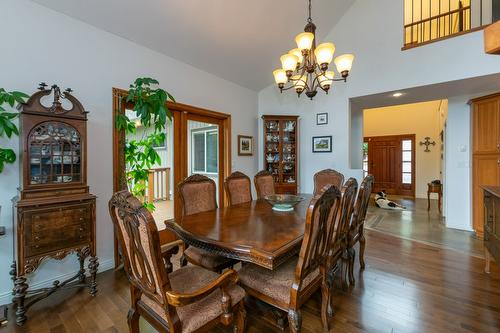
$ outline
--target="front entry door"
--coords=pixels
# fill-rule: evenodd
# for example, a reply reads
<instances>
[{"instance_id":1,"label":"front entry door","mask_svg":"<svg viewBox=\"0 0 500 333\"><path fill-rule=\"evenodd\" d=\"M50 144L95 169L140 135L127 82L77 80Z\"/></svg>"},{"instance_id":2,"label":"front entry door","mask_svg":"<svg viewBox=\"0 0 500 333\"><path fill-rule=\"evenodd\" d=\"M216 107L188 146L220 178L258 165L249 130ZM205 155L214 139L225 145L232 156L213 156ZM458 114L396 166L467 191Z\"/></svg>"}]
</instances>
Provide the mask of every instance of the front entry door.
<instances>
[{"instance_id":1,"label":"front entry door","mask_svg":"<svg viewBox=\"0 0 500 333\"><path fill-rule=\"evenodd\" d=\"M384 190L389 194L414 196L415 188L414 155L415 157L415 135L398 135L394 136L388 136L368 137L364 139L368 146L368 172L374 176L375 180L373 192L378 192Z\"/></svg>"}]
</instances>

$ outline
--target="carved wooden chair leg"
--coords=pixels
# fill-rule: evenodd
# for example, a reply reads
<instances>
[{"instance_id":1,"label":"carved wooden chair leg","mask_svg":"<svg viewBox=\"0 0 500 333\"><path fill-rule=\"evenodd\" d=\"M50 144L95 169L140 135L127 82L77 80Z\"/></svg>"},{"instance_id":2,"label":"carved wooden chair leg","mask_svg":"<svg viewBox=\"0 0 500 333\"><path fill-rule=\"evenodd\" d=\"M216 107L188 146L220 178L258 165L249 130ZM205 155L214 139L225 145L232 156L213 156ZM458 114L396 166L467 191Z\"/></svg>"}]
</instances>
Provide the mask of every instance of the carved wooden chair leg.
<instances>
[{"instance_id":1,"label":"carved wooden chair leg","mask_svg":"<svg viewBox=\"0 0 500 333\"><path fill-rule=\"evenodd\" d=\"M321 289L321 303L322 301L321 308L321 317L323 329L326 332L330 331L329 330L329 320L330 314L329 316L330 308L329 310L330 305L329 303L331 295L330 296L331 290L329 284L326 278L327 277L324 277L322 282Z\"/></svg>"},{"instance_id":2,"label":"carved wooden chair leg","mask_svg":"<svg viewBox=\"0 0 500 333\"><path fill-rule=\"evenodd\" d=\"M302 315L300 310L299 309L293 310L295 309L289 309L288 312L288 318L289 322L290 330L291 333L298 333L301 331L302 321Z\"/></svg>"},{"instance_id":3,"label":"carved wooden chair leg","mask_svg":"<svg viewBox=\"0 0 500 333\"><path fill-rule=\"evenodd\" d=\"M140 333L139 330L139 318L140 316L135 309L131 308L128 313L128 317L127 318L129 329L129 333Z\"/></svg>"},{"instance_id":4,"label":"carved wooden chair leg","mask_svg":"<svg viewBox=\"0 0 500 333\"><path fill-rule=\"evenodd\" d=\"M363 269L365 268L364 254L365 250L366 240L364 234L364 232L362 232L360 237L359 240L359 258L360 268Z\"/></svg>"},{"instance_id":5,"label":"carved wooden chair leg","mask_svg":"<svg viewBox=\"0 0 500 333\"><path fill-rule=\"evenodd\" d=\"M355 286L354 269L354 265L356 253L354 248L351 248L347 251L349 251L349 258L348 271L349 285Z\"/></svg>"},{"instance_id":6,"label":"carved wooden chair leg","mask_svg":"<svg viewBox=\"0 0 500 333\"><path fill-rule=\"evenodd\" d=\"M334 284L337 268L338 267L334 267L331 271L327 272L327 281L328 289L329 291L327 297L327 311L329 318L333 317L334 316L333 297Z\"/></svg>"},{"instance_id":7,"label":"carved wooden chair leg","mask_svg":"<svg viewBox=\"0 0 500 333\"><path fill-rule=\"evenodd\" d=\"M233 315L231 303L232 303L230 295L227 292L225 287L223 287L222 290L222 297L221 302L223 314L221 317L221 321L223 325L228 326L232 323L233 317Z\"/></svg>"},{"instance_id":8,"label":"carved wooden chair leg","mask_svg":"<svg viewBox=\"0 0 500 333\"><path fill-rule=\"evenodd\" d=\"M234 325L234 333L242 333L245 331L246 321L246 311L245 306L243 301L241 301L236 311L236 317Z\"/></svg>"},{"instance_id":9,"label":"carved wooden chair leg","mask_svg":"<svg viewBox=\"0 0 500 333\"><path fill-rule=\"evenodd\" d=\"M348 268L350 259L349 256L349 252L346 248L343 253L340 265L340 285L342 290L345 291L348 289L348 273L349 269Z\"/></svg>"}]
</instances>

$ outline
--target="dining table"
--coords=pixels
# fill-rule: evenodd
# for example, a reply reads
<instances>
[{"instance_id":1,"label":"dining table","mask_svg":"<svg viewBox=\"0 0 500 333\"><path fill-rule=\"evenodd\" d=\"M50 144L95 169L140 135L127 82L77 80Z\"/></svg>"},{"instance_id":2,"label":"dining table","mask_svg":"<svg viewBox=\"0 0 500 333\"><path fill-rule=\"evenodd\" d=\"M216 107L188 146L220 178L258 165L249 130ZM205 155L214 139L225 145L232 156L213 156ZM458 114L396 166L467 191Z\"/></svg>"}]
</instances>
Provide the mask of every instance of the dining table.
<instances>
[{"instance_id":1,"label":"dining table","mask_svg":"<svg viewBox=\"0 0 500 333\"><path fill-rule=\"evenodd\" d=\"M306 215L312 195L308 194L298 194L304 199L296 205L292 211L284 212L273 210L272 206L264 199L257 200L181 217L177 219L170 219L165 221L166 227L174 233L187 244L221 256L255 264L272 270L299 253L304 233Z\"/></svg>"}]
</instances>

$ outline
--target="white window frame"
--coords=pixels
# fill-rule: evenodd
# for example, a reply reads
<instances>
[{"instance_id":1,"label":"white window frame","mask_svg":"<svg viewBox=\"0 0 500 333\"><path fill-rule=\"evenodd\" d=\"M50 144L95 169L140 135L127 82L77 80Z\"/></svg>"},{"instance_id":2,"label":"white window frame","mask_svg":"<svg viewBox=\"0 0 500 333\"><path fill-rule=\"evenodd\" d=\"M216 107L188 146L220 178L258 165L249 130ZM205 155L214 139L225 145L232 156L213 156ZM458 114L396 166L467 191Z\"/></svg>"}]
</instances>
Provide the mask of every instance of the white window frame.
<instances>
[{"instance_id":1,"label":"white window frame","mask_svg":"<svg viewBox=\"0 0 500 333\"><path fill-rule=\"evenodd\" d=\"M191 173L200 173L210 175L218 175L219 163L219 157L218 132L218 128L211 127L204 129L195 129L191 130ZM217 157L217 172L207 172L207 136L212 133L215 133L217 136L216 153ZM205 155L204 164L204 170L195 170L195 162L194 135L204 133L204 143L205 147L204 151Z\"/></svg>"}]
</instances>

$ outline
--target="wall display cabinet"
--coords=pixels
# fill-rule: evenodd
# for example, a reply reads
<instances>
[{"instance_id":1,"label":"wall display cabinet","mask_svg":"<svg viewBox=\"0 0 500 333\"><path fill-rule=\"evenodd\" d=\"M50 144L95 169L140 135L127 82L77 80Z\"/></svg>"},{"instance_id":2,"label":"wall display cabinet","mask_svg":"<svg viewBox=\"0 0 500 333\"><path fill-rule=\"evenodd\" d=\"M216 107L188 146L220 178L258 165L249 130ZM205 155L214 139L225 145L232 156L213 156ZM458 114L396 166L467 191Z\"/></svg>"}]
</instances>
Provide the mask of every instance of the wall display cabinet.
<instances>
[{"instance_id":1,"label":"wall display cabinet","mask_svg":"<svg viewBox=\"0 0 500 333\"><path fill-rule=\"evenodd\" d=\"M19 196L13 200L15 211L13 224L15 251L11 274L14 282L13 300L16 304L16 323L21 326L27 320L26 312L31 305L70 283L88 287L92 296L97 293L96 278L98 260L96 256L95 217L95 196L89 193L89 189L86 183L87 113L79 101L71 94L71 90L62 91L55 85L49 88L45 84L41 84L38 92L32 95L26 103L21 106L20 119L21 175ZM63 282L55 280L52 287L31 291L27 282L28 275L34 274L40 264L47 259L62 259L72 253L76 253L81 268L75 276ZM86 278L85 260L90 257L88 267L91 278ZM65 108L67 103L72 106Z\"/></svg>"},{"instance_id":2,"label":"wall display cabinet","mask_svg":"<svg viewBox=\"0 0 500 333\"><path fill-rule=\"evenodd\" d=\"M286 116L266 115L262 116L264 127L264 136L263 140L264 144L264 169L272 173L274 177L276 194L297 194L298 185L299 149L299 139L298 116Z\"/></svg>"},{"instance_id":3,"label":"wall display cabinet","mask_svg":"<svg viewBox=\"0 0 500 333\"><path fill-rule=\"evenodd\" d=\"M483 238L484 234L484 199L482 186L500 186L500 93L470 100L472 117L472 150L473 170L472 174L473 180L473 228L478 238Z\"/></svg>"}]
</instances>

